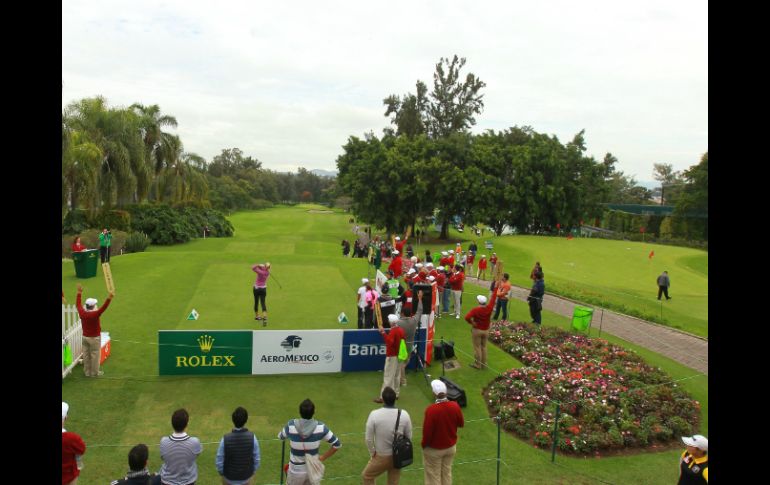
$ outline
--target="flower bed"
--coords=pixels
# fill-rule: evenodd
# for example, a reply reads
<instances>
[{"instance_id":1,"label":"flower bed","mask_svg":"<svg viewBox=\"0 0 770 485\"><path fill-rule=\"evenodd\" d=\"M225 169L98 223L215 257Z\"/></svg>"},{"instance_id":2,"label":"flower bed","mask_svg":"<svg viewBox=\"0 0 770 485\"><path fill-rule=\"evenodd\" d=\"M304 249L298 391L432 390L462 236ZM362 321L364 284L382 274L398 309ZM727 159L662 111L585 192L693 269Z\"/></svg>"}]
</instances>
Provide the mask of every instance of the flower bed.
<instances>
[{"instance_id":1,"label":"flower bed","mask_svg":"<svg viewBox=\"0 0 770 485\"><path fill-rule=\"evenodd\" d=\"M533 323L506 323L493 325L488 336L492 342L524 363L525 367L510 370L490 383L484 392L491 412L501 417L501 426L538 447L551 447L556 401L561 403L557 446L562 451L581 454L615 451L630 448L652 447L677 441L682 436L689 436L697 431L699 424L699 403L691 398L660 369L649 366L635 353L601 339L572 334L554 327L537 328Z\"/></svg>"}]
</instances>

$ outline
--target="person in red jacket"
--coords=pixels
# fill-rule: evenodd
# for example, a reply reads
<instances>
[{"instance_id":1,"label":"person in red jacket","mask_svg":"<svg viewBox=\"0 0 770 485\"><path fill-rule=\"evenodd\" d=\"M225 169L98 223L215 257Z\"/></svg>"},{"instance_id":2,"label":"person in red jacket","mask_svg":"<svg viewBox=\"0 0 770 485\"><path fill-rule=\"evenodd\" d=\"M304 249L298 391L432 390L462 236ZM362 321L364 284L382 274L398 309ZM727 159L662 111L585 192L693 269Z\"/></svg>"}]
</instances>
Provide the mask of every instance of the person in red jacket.
<instances>
[{"instance_id":1,"label":"person in red jacket","mask_svg":"<svg viewBox=\"0 0 770 485\"><path fill-rule=\"evenodd\" d=\"M74 239L72 246L71 245L72 252L79 252L83 251L87 249L87 247L81 243L81 238L82 237L78 236Z\"/></svg>"},{"instance_id":2,"label":"person in red jacket","mask_svg":"<svg viewBox=\"0 0 770 485\"><path fill-rule=\"evenodd\" d=\"M493 252L489 260L491 266L491 270L492 274L494 274L495 268L495 266L498 260L497 254Z\"/></svg>"},{"instance_id":3,"label":"person in red jacket","mask_svg":"<svg viewBox=\"0 0 770 485\"><path fill-rule=\"evenodd\" d=\"M405 237L403 242L399 236L395 236L395 249L401 253L403 253L404 249L404 247L409 237Z\"/></svg>"},{"instance_id":4,"label":"person in red jacket","mask_svg":"<svg viewBox=\"0 0 770 485\"><path fill-rule=\"evenodd\" d=\"M100 316L108 307L114 295L111 291L102 308L97 308L98 301L94 298L88 298L85 302L85 307L84 309L81 302L82 296L82 286L78 283L78 288L76 301L76 305L81 321L83 331L82 336L83 358L84 371L86 377L96 377L103 374L103 371L99 370L100 362L101 336L101 331Z\"/></svg>"},{"instance_id":5,"label":"person in red jacket","mask_svg":"<svg viewBox=\"0 0 770 485\"><path fill-rule=\"evenodd\" d=\"M397 399L399 394L401 378L400 377L400 368L398 359L398 355L401 341L406 338L404 330L398 324L399 318L396 314L391 314L387 316L391 327L387 334L383 328L378 329L386 345L386 355L385 364L383 372L383 384L381 388L380 395L373 402L382 403L383 401L381 395L386 387L391 387L396 393Z\"/></svg>"},{"instance_id":6,"label":"person in red jacket","mask_svg":"<svg viewBox=\"0 0 770 485\"><path fill-rule=\"evenodd\" d=\"M477 278L483 280L485 280L487 266L487 262L486 255L481 255L479 262L478 260L478 265Z\"/></svg>"},{"instance_id":7,"label":"person in red jacket","mask_svg":"<svg viewBox=\"0 0 770 485\"><path fill-rule=\"evenodd\" d=\"M449 278L449 286L450 284L453 300L453 311L457 319L460 319L461 309L461 299L463 288L463 284L465 276L462 266L456 265L452 274Z\"/></svg>"},{"instance_id":8,"label":"person in red jacket","mask_svg":"<svg viewBox=\"0 0 770 485\"><path fill-rule=\"evenodd\" d=\"M434 404L427 407L425 411L421 445L423 449L424 473L424 484L429 485L452 485L452 462L456 453L457 433L457 427L464 427L464 418L459 405L455 402L447 399L447 387L441 380L432 380L431 386L436 399Z\"/></svg>"},{"instance_id":9,"label":"person in red jacket","mask_svg":"<svg viewBox=\"0 0 770 485\"><path fill-rule=\"evenodd\" d=\"M62 402L62 485L76 485L81 466L79 464L80 456L84 454L86 450L86 445L80 436L76 433L67 431L64 426L68 413L69 406L66 402Z\"/></svg>"},{"instance_id":10,"label":"person in red jacket","mask_svg":"<svg viewBox=\"0 0 770 485\"><path fill-rule=\"evenodd\" d=\"M403 261L400 255L400 251L395 250L391 253L393 254L393 258L391 262L388 267L388 271L393 271L394 278L399 278L403 271Z\"/></svg>"},{"instance_id":11,"label":"person in red jacket","mask_svg":"<svg viewBox=\"0 0 770 485\"><path fill-rule=\"evenodd\" d=\"M487 298L482 295L477 295L478 306L472 309L465 315L465 319L472 327L472 341L474 348L475 362L469 366L478 369L483 369L487 364L487 342L492 310L495 306L495 301L498 295L498 291L493 291L491 299L487 304Z\"/></svg>"},{"instance_id":12,"label":"person in red jacket","mask_svg":"<svg viewBox=\"0 0 770 485\"><path fill-rule=\"evenodd\" d=\"M442 302L444 298L444 289L447 283L446 272L445 268L441 266L437 269L436 280L437 291L436 294L436 310L435 312L436 318L441 318L441 314Z\"/></svg>"}]
</instances>

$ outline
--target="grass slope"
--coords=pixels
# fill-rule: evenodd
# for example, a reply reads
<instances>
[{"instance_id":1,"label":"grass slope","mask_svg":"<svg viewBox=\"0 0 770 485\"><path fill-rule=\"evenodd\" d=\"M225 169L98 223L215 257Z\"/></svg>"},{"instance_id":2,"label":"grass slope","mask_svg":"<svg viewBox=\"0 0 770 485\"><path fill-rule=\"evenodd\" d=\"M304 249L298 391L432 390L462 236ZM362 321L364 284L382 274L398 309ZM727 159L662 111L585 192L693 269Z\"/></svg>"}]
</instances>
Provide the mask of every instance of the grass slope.
<instances>
[{"instance_id":1,"label":"grass slope","mask_svg":"<svg viewBox=\"0 0 770 485\"><path fill-rule=\"evenodd\" d=\"M568 239L561 237L520 236L505 236L489 238L474 238L482 253L491 254L489 250L482 249L485 241L493 241L495 251L504 263L504 268L511 276L512 283L527 287L531 286L529 275L535 261L540 261L544 269L547 292L559 294L577 300L613 309L649 320L656 321L704 337L708 337L708 253L700 250L647 243L583 238ZM668 271L671 280L670 301L657 301L657 278L664 270ZM654 250L653 258L647 257ZM462 248L469 246L467 241Z\"/></svg>"},{"instance_id":2,"label":"grass slope","mask_svg":"<svg viewBox=\"0 0 770 485\"><path fill-rule=\"evenodd\" d=\"M352 237L346 214L308 214L309 205L235 214L231 218L236 230L234 238L197 240L181 246L152 247L147 252L113 258L111 266L118 296L103 317L103 327L113 338L112 355L104 365L105 375L98 379L84 379L81 366L62 382L62 398L71 405L67 428L81 434L88 446L80 485L103 484L126 473L128 449L139 441L150 445L150 470L157 470L161 463L157 446L161 437L171 432L170 417L174 409L184 406L191 414L189 433L202 439L205 450L198 460L200 485L221 483L213 465L219 438L231 428L230 413L242 404L250 413L247 426L258 435L262 451L262 466L256 476L255 484L278 483L282 444L274 437L287 420L297 416L298 403L308 396L316 403L316 416L340 436L344 447L327 464L327 477L339 477L334 483L360 483L360 473L368 459L363 433L368 413L379 406L371 402L381 388L382 376L379 372L315 375L202 377L159 377L157 366L157 329L259 329L252 317L252 263L267 260L273 262L273 273L283 288L270 279L268 294L270 329L339 328L336 317L342 311L355 318L355 291L368 268L364 260L341 258L340 239ZM501 483L563 483L592 484L598 479L613 483L673 483L677 478L677 450L622 457L581 459L557 455L556 466L550 463L550 454L503 433L501 451ZM437 322L437 336L455 340L461 368L446 374L465 388L469 403L464 412L467 423L460 433L454 469L455 483L495 483L497 428L488 417L480 392L497 372L521 364L492 345L488 351L491 370L479 371L466 366L473 360L469 327L464 321L444 318ZM702 434L708 433L707 379L703 377L686 379L696 373L672 361L604 334L608 339L641 352L648 361L665 369L703 405ZM398 404L410 413L415 427L414 442L419 443L424 409L432 399L421 373L409 373L409 386L403 389ZM106 297L102 275L87 280L76 280L71 261L62 261L62 288L73 303L77 281L84 285L85 296ZM519 250L522 264L511 274L528 273L533 253L519 247L497 239L498 253L509 259ZM422 484L420 446L416 448L415 464L403 471L401 484ZM556 246L540 257L549 275L560 278ZM513 320L529 320L526 304L513 301L510 309ZM544 312L544 324L568 327L568 319ZM468 309L481 289L468 286L463 302ZM685 281L668 267L673 281L672 294ZM199 321L185 320L193 307L201 314ZM603 246L607 241L585 241L587 250L594 244ZM434 364L428 371L439 376L441 366ZM703 262L689 260L688 265L703 266ZM594 282L604 277L594 273Z\"/></svg>"}]
</instances>

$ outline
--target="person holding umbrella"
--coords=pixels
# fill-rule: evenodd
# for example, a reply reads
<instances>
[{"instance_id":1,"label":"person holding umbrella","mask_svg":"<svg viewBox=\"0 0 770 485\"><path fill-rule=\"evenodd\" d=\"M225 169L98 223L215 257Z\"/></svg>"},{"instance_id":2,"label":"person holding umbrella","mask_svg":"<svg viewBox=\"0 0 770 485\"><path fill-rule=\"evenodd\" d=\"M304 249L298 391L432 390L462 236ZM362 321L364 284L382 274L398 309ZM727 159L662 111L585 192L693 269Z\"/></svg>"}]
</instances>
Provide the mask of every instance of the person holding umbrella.
<instances>
[{"instance_id":1,"label":"person holding umbrella","mask_svg":"<svg viewBox=\"0 0 770 485\"><path fill-rule=\"evenodd\" d=\"M267 280L270 275L270 262L255 264L251 269L258 274L253 287L254 302L255 320L262 320L263 326L267 326L267 311L266 306ZM264 316L260 315L259 306L261 302L262 312Z\"/></svg>"}]
</instances>

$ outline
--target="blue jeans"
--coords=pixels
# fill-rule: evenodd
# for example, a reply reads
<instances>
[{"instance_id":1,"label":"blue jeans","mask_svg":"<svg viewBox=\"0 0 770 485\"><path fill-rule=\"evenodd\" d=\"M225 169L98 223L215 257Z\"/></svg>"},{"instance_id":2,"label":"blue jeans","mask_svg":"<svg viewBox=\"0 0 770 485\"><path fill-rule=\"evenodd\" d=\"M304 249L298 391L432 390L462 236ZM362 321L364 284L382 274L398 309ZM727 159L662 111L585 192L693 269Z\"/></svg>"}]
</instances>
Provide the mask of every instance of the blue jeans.
<instances>
[{"instance_id":1,"label":"blue jeans","mask_svg":"<svg viewBox=\"0 0 770 485\"><path fill-rule=\"evenodd\" d=\"M497 321L501 308L502 310L502 320L508 320L508 312L507 308L508 304L508 299L497 299L493 319Z\"/></svg>"},{"instance_id":2,"label":"blue jeans","mask_svg":"<svg viewBox=\"0 0 770 485\"><path fill-rule=\"evenodd\" d=\"M444 290L442 300L442 312L449 312L449 304L451 297L451 288L447 285Z\"/></svg>"}]
</instances>

